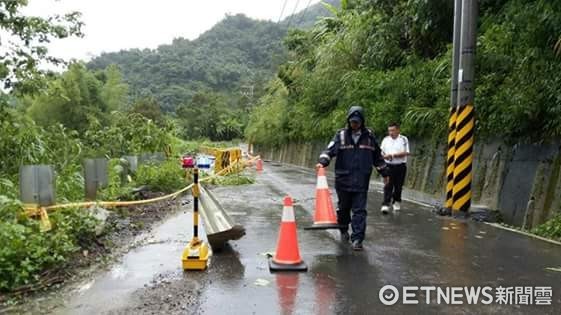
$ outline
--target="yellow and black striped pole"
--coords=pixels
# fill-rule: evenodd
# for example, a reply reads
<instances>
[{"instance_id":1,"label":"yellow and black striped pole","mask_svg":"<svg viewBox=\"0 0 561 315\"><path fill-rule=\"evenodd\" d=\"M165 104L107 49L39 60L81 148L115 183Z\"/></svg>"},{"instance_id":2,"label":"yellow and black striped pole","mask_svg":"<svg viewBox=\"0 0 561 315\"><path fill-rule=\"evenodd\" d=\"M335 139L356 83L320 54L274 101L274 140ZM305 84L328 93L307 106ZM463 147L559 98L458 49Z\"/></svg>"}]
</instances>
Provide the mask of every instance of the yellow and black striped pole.
<instances>
[{"instance_id":1,"label":"yellow and black striped pole","mask_svg":"<svg viewBox=\"0 0 561 315\"><path fill-rule=\"evenodd\" d=\"M458 73L459 67L460 47L461 25L461 0L455 0L453 40L452 63L452 75L451 86L450 111L448 127L447 155L446 174L446 200L444 208L446 212L442 214L451 214L453 203L454 172L454 168L456 127L457 112L458 90Z\"/></svg>"},{"instance_id":2,"label":"yellow and black striped pole","mask_svg":"<svg viewBox=\"0 0 561 315\"><path fill-rule=\"evenodd\" d=\"M199 171L198 167L195 167L193 173L193 179L194 179L192 191L193 197L193 233L193 238L194 242L198 242L199 238L198 239L199 207L199 197L200 193L199 184Z\"/></svg>"},{"instance_id":3,"label":"yellow and black striped pole","mask_svg":"<svg viewBox=\"0 0 561 315\"><path fill-rule=\"evenodd\" d=\"M200 195L199 176L199 171L197 167L194 168L193 177L194 181L192 189L193 199L193 237L184 250L182 256L182 265L184 270L202 270L206 269L210 252L209 246L199 238L199 199Z\"/></svg>"},{"instance_id":4,"label":"yellow and black striped pole","mask_svg":"<svg viewBox=\"0 0 561 315\"><path fill-rule=\"evenodd\" d=\"M471 205L472 190L471 192L473 153L475 120L474 103L474 72L475 74L474 64L476 43L477 13L477 0L463 0L462 5L461 12L460 65L458 72L458 96L456 116L456 122L454 146L454 162L452 201L452 210L453 214L460 214L467 215Z\"/></svg>"},{"instance_id":5,"label":"yellow and black striped pole","mask_svg":"<svg viewBox=\"0 0 561 315\"><path fill-rule=\"evenodd\" d=\"M455 151L456 123L456 107L450 107L450 115L448 129L448 144L447 159L446 178L447 182L446 189L446 198L445 207L448 212L451 211L453 204L453 189L454 185Z\"/></svg>"},{"instance_id":6,"label":"yellow and black striped pole","mask_svg":"<svg viewBox=\"0 0 561 315\"><path fill-rule=\"evenodd\" d=\"M452 206L453 212L461 211L465 213L470 209L472 192L471 193L472 172L474 133L474 108L473 104L467 104L459 107L457 114L455 139L454 166L453 204Z\"/></svg>"}]
</instances>

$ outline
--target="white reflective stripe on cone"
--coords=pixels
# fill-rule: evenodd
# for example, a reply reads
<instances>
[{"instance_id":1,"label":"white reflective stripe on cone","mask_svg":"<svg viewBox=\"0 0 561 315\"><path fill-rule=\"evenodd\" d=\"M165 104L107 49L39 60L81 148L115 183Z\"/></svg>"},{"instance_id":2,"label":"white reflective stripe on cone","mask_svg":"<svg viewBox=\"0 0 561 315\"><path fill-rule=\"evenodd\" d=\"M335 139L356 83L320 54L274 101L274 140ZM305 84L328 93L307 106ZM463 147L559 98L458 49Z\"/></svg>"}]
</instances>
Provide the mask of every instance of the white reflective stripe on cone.
<instances>
[{"instance_id":1,"label":"white reflective stripe on cone","mask_svg":"<svg viewBox=\"0 0 561 315\"><path fill-rule=\"evenodd\" d=\"M295 218L294 211L293 207L285 207L287 206L283 207L282 222L295 222Z\"/></svg>"},{"instance_id":2,"label":"white reflective stripe on cone","mask_svg":"<svg viewBox=\"0 0 561 315\"><path fill-rule=\"evenodd\" d=\"M328 185L327 180L325 176L318 176L317 181L317 189L327 189L328 187Z\"/></svg>"}]
</instances>

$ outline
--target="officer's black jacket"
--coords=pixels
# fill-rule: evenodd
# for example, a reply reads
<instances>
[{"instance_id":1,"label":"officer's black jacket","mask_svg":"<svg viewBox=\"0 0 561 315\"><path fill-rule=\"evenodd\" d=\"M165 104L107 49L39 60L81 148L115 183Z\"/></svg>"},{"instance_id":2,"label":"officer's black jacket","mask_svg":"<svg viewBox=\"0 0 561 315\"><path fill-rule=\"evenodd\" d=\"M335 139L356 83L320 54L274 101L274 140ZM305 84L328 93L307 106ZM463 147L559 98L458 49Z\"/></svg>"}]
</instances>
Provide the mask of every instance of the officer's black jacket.
<instances>
[{"instance_id":1,"label":"officer's black jacket","mask_svg":"<svg viewBox=\"0 0 561 315\"><path fill-rule=\"evenodd\" d=\"M354 143L350 126L346 128L340 129L335 135L327 147L320 155L319 161L324 167L328 166L332 158L336 156L335 170L336 178L335 187L337 190L354 192L364 192L368 191L369 183L373 165L382 176L388 176L388 169L381 154L381 150L375 138L373 133L370 129L363 127L357 143ZM360 108L355 110L351 107L347 120L356 112L361 116L364 125L364 118Z\"/></svg>"}]
</instances>

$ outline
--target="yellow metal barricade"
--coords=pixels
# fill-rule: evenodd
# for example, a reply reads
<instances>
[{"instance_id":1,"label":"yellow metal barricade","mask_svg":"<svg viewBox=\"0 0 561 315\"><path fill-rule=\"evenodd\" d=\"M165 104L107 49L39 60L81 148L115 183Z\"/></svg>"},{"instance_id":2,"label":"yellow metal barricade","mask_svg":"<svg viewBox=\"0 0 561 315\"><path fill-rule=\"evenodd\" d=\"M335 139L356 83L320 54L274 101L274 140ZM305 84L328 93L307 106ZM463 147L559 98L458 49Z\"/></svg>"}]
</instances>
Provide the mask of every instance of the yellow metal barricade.
<instances>
[{"instance_id":1,"label":"yellow metal barricade","mask_svg":"<svg viewBox=\"0 0 561 315\"><path fill-rule=\"evenodd\" d=\"M239 172L240 168L241 154L241 149L237 148L231 148L229 149L223 149L215 151L215 165L214 170L216 174L224 169L229 168L232 164L235 167L230 168L228 172Z\"/></svg>"}]
</instances>

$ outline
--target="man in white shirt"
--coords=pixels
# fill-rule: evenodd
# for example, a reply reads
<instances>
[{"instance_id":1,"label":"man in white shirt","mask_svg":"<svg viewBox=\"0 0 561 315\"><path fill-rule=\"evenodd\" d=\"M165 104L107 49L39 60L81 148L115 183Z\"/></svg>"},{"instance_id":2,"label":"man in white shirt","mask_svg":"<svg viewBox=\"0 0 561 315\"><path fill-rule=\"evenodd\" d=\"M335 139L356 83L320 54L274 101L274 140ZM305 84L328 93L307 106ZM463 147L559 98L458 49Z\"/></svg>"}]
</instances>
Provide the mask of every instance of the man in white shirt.
<instances>
[{"instance_id":1,"label":"man in white shirt","mask_svg":"<svg viewBox=\"0 0 561 315\"><path fill-rule=\"evenodd\" d=\"M384 138L381 144L381 148L384 159L389 168L390 172L389 180L384 187L384 201L381 210L383 214L387 214L393 199L393 210L400 210L402 188L405 180L407 157L410 154L408 138L400 134L400 129L399 124L395 123L388 124L388 133L389 135Z\"/></svg>"}]
</instances>

